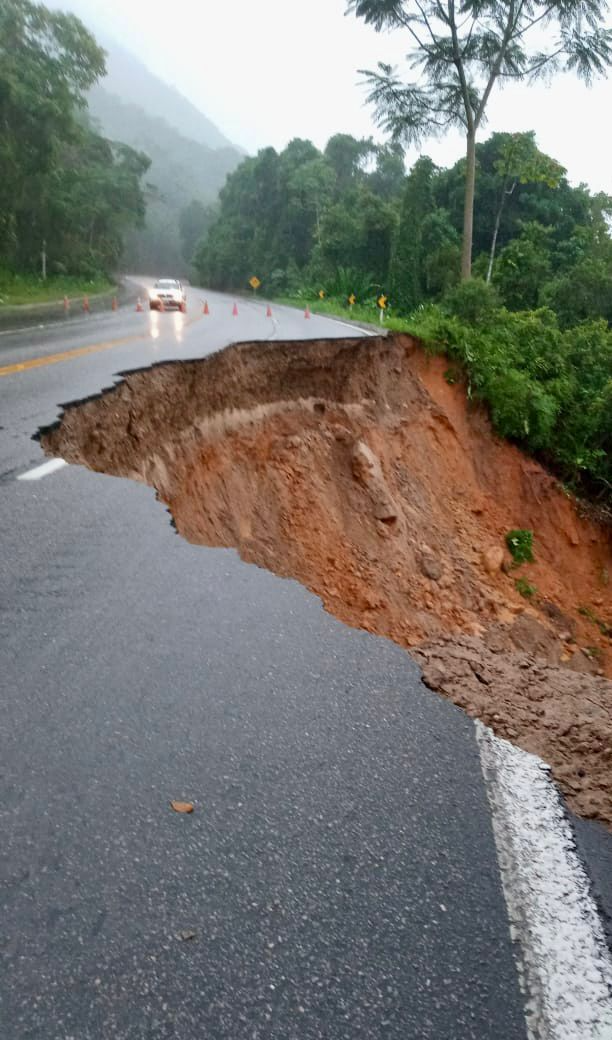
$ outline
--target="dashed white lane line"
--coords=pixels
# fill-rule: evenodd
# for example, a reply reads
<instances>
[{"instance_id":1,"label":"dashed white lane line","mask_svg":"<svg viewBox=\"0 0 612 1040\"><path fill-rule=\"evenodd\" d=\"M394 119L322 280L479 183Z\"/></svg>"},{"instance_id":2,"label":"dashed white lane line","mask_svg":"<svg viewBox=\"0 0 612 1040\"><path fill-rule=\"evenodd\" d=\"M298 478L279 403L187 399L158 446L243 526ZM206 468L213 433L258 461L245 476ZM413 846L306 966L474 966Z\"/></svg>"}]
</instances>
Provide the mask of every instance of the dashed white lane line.
<instances>
[{"instance_id":1,"label":"dashed white lane line","mask_svg":"<svg viewBox=\"0 0 612 1040\"><path fill-rule=\"evenodd\" d=\"M576 853L571 829L547 767L541 760L495 737L482 723L476 722L476 734L492 817L497 853L521 983L526 999L527 1030L530 1040L612 1040L612 961L587 876Z\"/></svg>"},{"instance_id":2,"label":"dashed white lane line","mask_svg":"<svg viewBox=\"0 0 612 1040\"><path fill-rule=\"evenodd\" d=\"M27 481L34 481L39 480L64 467L67 463L63 459L55 458L39 466L25 472L17 477L18 480Z\"/></svg>"}]
</instances>

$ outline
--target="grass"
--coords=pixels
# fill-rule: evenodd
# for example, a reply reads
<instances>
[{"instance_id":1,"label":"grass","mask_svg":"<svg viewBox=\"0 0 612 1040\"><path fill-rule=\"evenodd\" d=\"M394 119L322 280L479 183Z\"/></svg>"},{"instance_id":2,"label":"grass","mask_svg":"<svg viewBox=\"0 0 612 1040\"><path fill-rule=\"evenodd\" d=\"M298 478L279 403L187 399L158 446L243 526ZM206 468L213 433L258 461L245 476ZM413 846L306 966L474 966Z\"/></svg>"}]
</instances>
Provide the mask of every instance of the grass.
<instances>
[{"instance_id":1,"label":"grass","mask_svg":"<svg viewBox=\"0 0 612 1040\"><path fill-rule=\"evenodd\" d=\"M602 635L607 636L612 636L612 627L595 614L591 608L584 606L578 607L578 613L589 620L598 627Z\"/></svg>"},{"instance_id":2,"label":"grass","mask_svg":"<svg viewBox=\"0 0 612 1040\"><path fill-rule=\"evenodd\" d=\"M95 295L113 289L113 284L106 278L101 276L93 279L81 278L73 276L53 276L44 281L39 277L31 275L15 275L0 270L0 311L5 307L61 301L66 296L70 298Z\"/></svg>"},{"instance_id":3,"label":"grass","mask_svg":"<svg viewBox=\"0 0 612 1040\"><path fill-rule=\"evenodd\" d=\"M506 533L506 544L513 558L514 562L517 566L526 562L533 562L533 532L525 529L516 529Z\"/></svg>"},{"instance_id":4,"label":"grass","mask_svg":"<svg viewBox=\"0 0 612 1040\"><path fill-rule=\"evenodd\" d=\"M313 300L310 296L297 294L292 296L285 296L277 297L277 303L304 309L307 305L313 314L328 315L336 317L341 317L358 322L362 322L372 325L379 324L379 310L375 305L371 304L360 305L356 303L352 309L342 301L331 298ZM397 332L410 332L410 321L395 316L386 310L383 328Z\"/></svg>"},{"instance_id":5,"label":"grass","mask_svg":"<svg viewBox=\"0 0 612 1040\"><path fill-rule=\"evenodd\" d=\"M528 582L526 578L522 577L515 579L515 588L520 595L527 599L533 598L537 591L536 586Z\"/></svg>"}]
</instances>

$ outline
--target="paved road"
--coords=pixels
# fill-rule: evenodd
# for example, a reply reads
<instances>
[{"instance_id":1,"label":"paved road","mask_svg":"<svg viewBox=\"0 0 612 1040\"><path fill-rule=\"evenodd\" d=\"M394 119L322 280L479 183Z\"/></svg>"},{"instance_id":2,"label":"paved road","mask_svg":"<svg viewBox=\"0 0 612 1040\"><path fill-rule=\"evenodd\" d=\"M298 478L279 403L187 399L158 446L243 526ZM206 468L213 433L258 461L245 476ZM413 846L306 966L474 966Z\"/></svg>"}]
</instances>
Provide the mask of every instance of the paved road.
<instances>
[{"instance_id":1,"label":"paved road","mask_svg":"<svg viewBox=\"0 0 612 1040\"><path fill-rule=\"evenodd\" d=\"M163 359L200 356L238 339L343 335L339 324L277 308L272 322L258 303L241 301L235 319L229 298L208 294L211 316L201 317L201 292L190 290L188 315L120 313L0 338L0 619L2 707L0 770L0 883L2 895L0 1033L3 1040L363 1040L377 1037L428 1040L525 1040L527 1031L473 723L422 687L416 667L404 652L383 639L349 629L324 613L317 598L298 585L241 562L234 552L189 546L176 535L151 489L70 466L34 482L15 479L44 460L31 434L57 417L59 405L111 386L117 372ZM170 798L194 801L194 815L178 816L168 808ZM11 365L49 361L2 375ZM61 361L56 355L102 346Z\"/></svg>"}]
</instances>

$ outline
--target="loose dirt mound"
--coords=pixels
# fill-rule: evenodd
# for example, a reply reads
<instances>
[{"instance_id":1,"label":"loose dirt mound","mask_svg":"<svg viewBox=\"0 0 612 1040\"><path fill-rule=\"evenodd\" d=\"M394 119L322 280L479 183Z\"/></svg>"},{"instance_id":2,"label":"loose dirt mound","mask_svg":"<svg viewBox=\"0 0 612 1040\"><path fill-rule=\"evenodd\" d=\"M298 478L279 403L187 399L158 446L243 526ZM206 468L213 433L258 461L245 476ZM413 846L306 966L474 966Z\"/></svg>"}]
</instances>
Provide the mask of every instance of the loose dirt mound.
<instances>
[{"instance_id":1,"label":"loose dirt mound","mask_svg":"<svg viewBox=\"0 0 612 1040\"><path fill-rule=\"evenodd\" d=\"M165 364L132 374L101 398L68 409L57 427L42 436L46 451L97 470L150 483L169 507L179 532L191 542L236 547L244 559L297 579L320 595L327 609L350 624L387 636L406 647L415 647L428 684L484 720L500 734L545 757L576 811L612 822L612 682L602 677L612 669L609 634L611 554L608 532L585 518L542 467L493 435L483 410L467 407L463 388L446 384L442 359L430 358L408 337L240 345L201 361ZM535 562L512 571L505 548L505 533L518 527L534 531ZM520 576L537 589L529 603L514 588Z\"/></svg>"}]
</instances>

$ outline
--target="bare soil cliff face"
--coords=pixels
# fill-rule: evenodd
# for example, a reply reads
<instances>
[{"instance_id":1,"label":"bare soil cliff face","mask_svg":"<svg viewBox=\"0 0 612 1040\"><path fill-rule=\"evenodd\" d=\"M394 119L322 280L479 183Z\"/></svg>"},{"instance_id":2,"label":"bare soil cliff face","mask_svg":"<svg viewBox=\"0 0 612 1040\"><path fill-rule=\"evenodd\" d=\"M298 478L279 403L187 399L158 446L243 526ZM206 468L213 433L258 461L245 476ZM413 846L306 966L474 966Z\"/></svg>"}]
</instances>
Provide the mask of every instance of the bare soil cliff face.
<instances>
[{"instance_id":1,"label":"bare soil cliff face","mask_svg":"<svg viewBox=\"0 0 612 1040\"><path fill-rule=\"evenodd\" d=\"M482 409L467 406L464 388L446 384L444 359L430 358L408 337L242 344L200 361L166 364L127 375L122 383L98 399L67 409L59 425L42 436L45 451L100 471L152 484L169 508L180 533L191 542L237 548L244 559L300 581L319 595L327 609L348 623L389 637L415 652L426 682L498 732L548 761L575 811L612 823L612 695L610 642L612 559L609 531L583 516L550 475L513 446L496 438ZM513 570L505 546L505 533L518 527L534 531L535 562ZM523 575L537 591L529 602L517 593L514 580Z\"/></svg>"}]
</instances>

